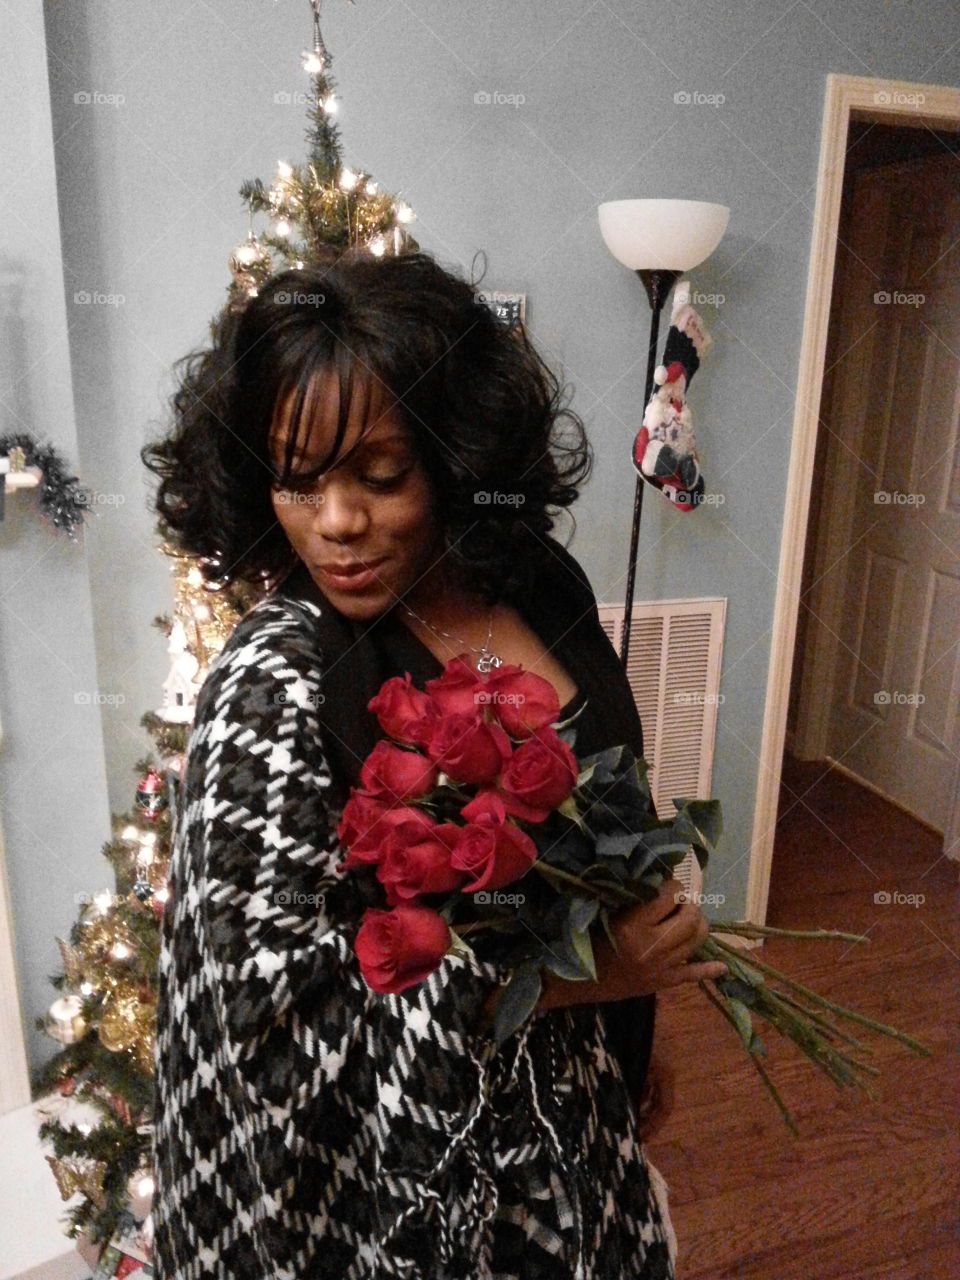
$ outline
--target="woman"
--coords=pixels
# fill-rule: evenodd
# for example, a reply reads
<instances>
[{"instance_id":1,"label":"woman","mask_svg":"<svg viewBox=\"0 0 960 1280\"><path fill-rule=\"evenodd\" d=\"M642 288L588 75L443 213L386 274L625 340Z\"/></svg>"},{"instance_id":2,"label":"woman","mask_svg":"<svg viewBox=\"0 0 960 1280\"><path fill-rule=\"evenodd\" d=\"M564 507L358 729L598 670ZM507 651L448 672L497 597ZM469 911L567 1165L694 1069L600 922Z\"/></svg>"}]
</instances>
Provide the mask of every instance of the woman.
<instances>
[{"instance_id":1,"label":"woman","mask_svg":"<svg viewBox=\"0 0 960 1280\"><path fill-rule=\"evenodd\" d=\"M558 385L525 338L506 331L470 286L421 253L386 259L334 254L312 270L281 273L218 327L211 348L187 362L172 435L144 452L161 482L156 504L167 536L204 561L210 579L261 581L272 589L240 622L205 681L189 746L162 941L157 1049L155 1258L159 1279L536 1280L671 1278L669 1231L644 1158L635 1110L648 1061L655 990L723 972L724 966L686 962L707 931L697 907L676 904L673 880L655 902L616 916L619 953L597 942L597 982L566 982L546 972L539 1011L497 1051L490 1035L490 1012L507 972L479 937L472 956L447 957L430 979L396 996L369 992L359 973L351 942L368 897L359 877L343 870L335 829L341 807L379 730L366 704L386 677L408 671L419 687L456 654L520 664L555 684L565 716L581 707L576 748L581 755L624 741L643 751L639 718L582 569L551 535L553 510L571 504L591 462L580 420L562 407Z\"/></svg>"}]
</instances>

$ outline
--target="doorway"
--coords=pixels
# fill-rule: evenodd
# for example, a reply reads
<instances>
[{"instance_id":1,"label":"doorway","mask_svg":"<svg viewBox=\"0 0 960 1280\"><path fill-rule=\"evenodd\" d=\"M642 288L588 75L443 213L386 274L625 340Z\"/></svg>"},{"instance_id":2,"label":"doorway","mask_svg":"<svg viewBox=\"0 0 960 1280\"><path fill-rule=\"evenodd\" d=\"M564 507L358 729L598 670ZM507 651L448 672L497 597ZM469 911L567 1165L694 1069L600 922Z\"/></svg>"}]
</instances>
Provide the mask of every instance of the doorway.
<instances>
[{"instance_id":1,"label":"doorway","mask_svg":"<svg viewBox=\"0 0 960 1280\"><path fill-rule=\"evenodd\" d=\"M960 619L960 476L955 467L960 383L960 133L853 122L849 129L826 362L787 721L786 748L798 761L822 761L896 804L943 835L957 760L954 752Z\"/></svg>"},{"instance_id":2,"label":"doorway","mask_svg":"<svg viewBox=\"0 0 960 1280\"><path fill-rule=\"evenodd\" d=\"M960 772L957 761L958 636L960 632L960 478L957 461L960 402L960 91L831 75L827 87L814 227L750 869L747 919L765 922L781 779L785 763L806 762L843 773L939 832L945 853L960 858Z\"/></svg>"}]
</instances>

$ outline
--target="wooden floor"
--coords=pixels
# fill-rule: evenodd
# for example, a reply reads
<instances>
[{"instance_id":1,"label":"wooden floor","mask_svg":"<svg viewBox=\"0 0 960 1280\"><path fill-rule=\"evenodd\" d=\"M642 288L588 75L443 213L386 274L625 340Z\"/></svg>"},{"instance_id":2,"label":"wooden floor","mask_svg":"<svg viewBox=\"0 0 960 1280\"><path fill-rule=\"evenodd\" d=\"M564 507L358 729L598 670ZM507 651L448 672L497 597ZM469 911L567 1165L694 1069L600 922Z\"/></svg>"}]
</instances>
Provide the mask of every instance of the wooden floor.
<instances>
[{"instance_id":1,"label":"wooden floor","mask_svg":"<svg viewBox=\"0 0 960 1280\"><path fill-rule=\"evenodd\" d=\"M785 759L767 924L845 929L870 935L868 944L769 940L758 954L821 993L914 1035L934 1051L930 1059L918 1057L894 1041L869 1036L881 1072L874 1101L835 1086L774 1031L765 1036L769 1071L802 1131L799 1140L790 1135L733 1032L694 985L665 993L659 1001L657 1044L672 1055L677 1075L675 1111L647 1151L668 1182L673 1219L679 1241L678 1280L956 1280L960 1275L958 1097L960 934L957 923L957 864L941 858L939 837L898 809L834 771ZM925 895L921 906L873 900L877 892Z\"/></svg>"}]
</instances>

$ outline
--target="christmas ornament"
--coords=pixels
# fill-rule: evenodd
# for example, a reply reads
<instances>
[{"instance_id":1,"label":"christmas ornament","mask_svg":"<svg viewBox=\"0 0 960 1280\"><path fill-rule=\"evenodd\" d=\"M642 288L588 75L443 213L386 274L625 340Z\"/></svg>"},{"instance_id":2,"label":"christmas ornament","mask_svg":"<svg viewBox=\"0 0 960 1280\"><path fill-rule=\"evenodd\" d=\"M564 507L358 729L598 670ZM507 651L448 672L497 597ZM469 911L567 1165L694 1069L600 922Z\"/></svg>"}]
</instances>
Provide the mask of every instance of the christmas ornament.
<instances>
[{"instance_id":1,"label":"christmas ornament","mask_svg":"<svg viewBox=\"0 0 960 1280\"><path fill-rule=\"evenodd\" d=\"M130 1048L136 1043L141 1025L141 1019L139 1015L139 1001L133 996L112 997L105 1005L100 1016L98 1031L99 1037L105 1048L113 1052L119 1052Z\"/></svg>"},{"instance_id":2,"label":"christmas ornament","mask_svg":"<svg viewBox=\"0 0 960 1280\"><path fill-rule=\"evenodd\" d=\"M228 261L228 265L234 280L238 286L248 293L254 292L272 274L272 258L269 248L262 244L251 228L245 241L233 251Z\"/></svg>"},{"instance_id":3,"label":"christmas ornament","mask_svg":"<svg viewBox=\"0 0 960 1280\"><path fill-rule=\"evenodd\" d=\"M163 685L163 705L157 712L158 716L170 723L189 724L194 719L196 697L199 689L194 680L200 665L196 656L188 650L185 628L179 619L172 624L167 651L171 658L170 671Z\"/></svg>"},{"instance_id":4,"label":"christmas ornament","mask_svg":"<svg viewBox=\"0 0 960 1280\"><path fill-rule=\"evenodd\" d=\"M50 1165L60 1193L63 1200L68 1200L78 1192L87 1197L99 1207L104 1203L103 1190L103 1181L106 1167L102 1162L65 1157L59 1159L48 1154L45 1158Z\"/></svg>"},{"instance_id":5,"label":"christmas ornament","mask_svg":"<svg viewBox=\"0 0 960 1280\"><path fill-rule=\"evenodd\" d=\"M53 1002L48 1011L47 1033L62 1045L73 1044L82 1038L88 1027L82 1015L82 999L76 995L67 995Z\"/></svg>"},{"instance_id":6,"label":"christmas ornament","mask_svg":"<svg viewBox=\"0 0 960 1280\"><path fill-rule=\"evenodd\" d=\"M633 447L633 465L647 481L663 492L679 510L689 511L703 499L704 489L689 408L686 404L686 392L702 356L712 344L699 316L690 304L690 282L682 281L675 290L671 319L661 364L654 372L654 388Z\"/></svg>"},{"instance_id":7,"label":"christmas ornament","mask_svg":"<svg viewBox=\"0 0 960 1280\"><path fill-rule=\"evenodd\" d=\"M149 820L154 821L166 807L168 803L164 778L152 767L137 784L135 799L136 808L141 815Z\"/></svg>"}]
</instances>

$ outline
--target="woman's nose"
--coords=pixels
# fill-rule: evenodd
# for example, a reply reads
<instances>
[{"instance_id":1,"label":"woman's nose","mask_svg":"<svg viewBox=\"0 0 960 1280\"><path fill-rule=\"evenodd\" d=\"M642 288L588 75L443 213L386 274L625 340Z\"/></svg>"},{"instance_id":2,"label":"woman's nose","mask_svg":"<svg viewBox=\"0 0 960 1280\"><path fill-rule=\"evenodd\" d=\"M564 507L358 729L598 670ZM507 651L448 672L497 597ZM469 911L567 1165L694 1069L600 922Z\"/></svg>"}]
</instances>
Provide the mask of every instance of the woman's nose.
<instances>
[{"instance_id":1,"label":"woman's nose","mask_svg":"<svg viewBox=\"0 0 960 1280\"><path fill-rule=\"evenodd\" d=\"M348 480L329 476L316 494L316 502L313 523L314 531L321 536L340 541L358 537L366 531L369 519L362 497Z\"/></svg>"}]
</instances>

